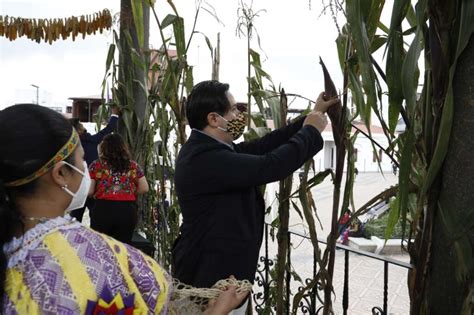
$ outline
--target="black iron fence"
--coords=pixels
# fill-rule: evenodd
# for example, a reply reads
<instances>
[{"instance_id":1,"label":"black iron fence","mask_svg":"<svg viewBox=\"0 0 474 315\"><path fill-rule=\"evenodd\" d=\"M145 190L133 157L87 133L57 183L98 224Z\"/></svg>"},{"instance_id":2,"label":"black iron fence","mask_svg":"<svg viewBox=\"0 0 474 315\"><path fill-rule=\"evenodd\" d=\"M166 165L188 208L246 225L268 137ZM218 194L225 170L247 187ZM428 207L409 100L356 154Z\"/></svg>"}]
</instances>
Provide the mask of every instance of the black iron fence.
<instances>
[{"instance_id":1,"label":"black iron fence","mask_svg":"<svg viewBox=\"0 0 474 315\"><path fill-rule=\"evenodd\" d=\"M383 296L379 305L374 305L371 310L372 314L381 314L385 315L389 314L388 304L389 294L389 272L390 266L396 266L405 268L407 272L413 267L410 264L386 257L340 244L336 244L336 248L344 252L344 267L342 301L342 314L348 314L349 306L349 295L350 279L349 275L350 261L350 253L356 254L379 261L383 266ZM270 300L276 285L271 274L274 264L273 256L269 256L269 225L265 225L264 246L264 255L259 258L258 266L255 283L258 289L253 295L253 306L255 311L259 314L275 314L274 303ZM322 309L324 308L323 289L320 282L309 291L304 294L297 308L297 314L322 314ZM310 241L309 237L296 232L288 231L288 246L287 267L285 271L286 290L285 309L287 314L291 314L291 300L294 295L291 291L292 283L294 277L291 273L292 253L292 239L296 236L303 239L302 241ZM309 284L317 273L317 262L313 255L312 268L312 276L301 281L306 285ZM326 240L318 240L319 243L326 244ZM304 286L299 286L297 290L299 291L303 290Z\"/></svg>"}]
</instances>

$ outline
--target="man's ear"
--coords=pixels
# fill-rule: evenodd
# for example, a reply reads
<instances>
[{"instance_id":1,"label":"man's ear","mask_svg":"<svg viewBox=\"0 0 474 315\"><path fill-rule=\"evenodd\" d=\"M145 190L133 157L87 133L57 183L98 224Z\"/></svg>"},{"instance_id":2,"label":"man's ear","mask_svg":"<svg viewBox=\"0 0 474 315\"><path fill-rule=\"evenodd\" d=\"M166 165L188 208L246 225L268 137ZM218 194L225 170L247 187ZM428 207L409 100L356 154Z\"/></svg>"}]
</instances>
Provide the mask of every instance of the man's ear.
<instances>
[{"instance_id":1,"label":"man's ear","mask_svg":"<svg viewBox=\"0 0 474 315\"><path fill-rule=\"evenodd\" d=\"M51 175L53 182L54 182L61 187L67 185L68 180L70 176L70 173L65 164L61 162L60 162L56 164L55 164L52 170Z\"/></svg>"},{"instance_id":2,"label":"man's ear","mask_svg":"<svg viewBox=\"0 0 474 315\"><path fill-rule=\"evenodd\" d=\"M218 120L219 116L214 112L212 112L207 115L207 121L209 126L214 127L218 127Z\"/></svg>"}]
</instances>

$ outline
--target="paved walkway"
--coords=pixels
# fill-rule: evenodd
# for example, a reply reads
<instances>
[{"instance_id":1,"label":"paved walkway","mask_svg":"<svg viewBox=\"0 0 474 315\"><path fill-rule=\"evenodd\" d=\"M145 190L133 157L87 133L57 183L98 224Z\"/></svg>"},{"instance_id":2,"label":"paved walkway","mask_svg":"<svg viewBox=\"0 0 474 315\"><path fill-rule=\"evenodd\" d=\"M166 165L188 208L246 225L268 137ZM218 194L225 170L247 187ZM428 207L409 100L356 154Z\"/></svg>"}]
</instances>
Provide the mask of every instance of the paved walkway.
<instances>
[{"instance_id":1,"label":"paved walkway","mask_svg":"<svg viewBox=\"0 0 474 315\"><path fill-rule=\"evenodd\" d=\"M364 314L372 314L372 308L376 306L383 308L384 266L384 262L379 260L353 253L349 253L349 307L348 314L360 315ZM394 265L389 265L388 274L388 308L389 314L409 314L409 300L407 286L407 269ZM303 240L299 236L292 235L292 252L291 256L293 268L303 281L307 278L312 278L313 266L312 246L308 240ZM344 250L340 249L336 252L334 280L334 305L336 314L342 314L342 302L344 279ZM269 243L269 249L270 257L276 257L277 247L276 243ZM389 258L404 262L408 262L409 259L407 255L394 255ZM291 291L294 295L302 284L292 279Z\"/></svg>"},{"instance_id":2,"label":"paved walkway","mask_svg":"<svg viewBox=\"0 0 474 315\"><path fill-rule=\"evenodd\" d=\"M384 262L353 253L349 254L349 306L348 315L372 314L372 308L376 306L383 308ZM389 265L388 278L388 314L409 314L409 299L407 285L407 269L394 265ZM385 189L396 184L397 178L392 174L364 173L360 173L356 178L354 189L354 201L356 208L361 206L375 195ZM331 181L328 179L311 190L317 207L317 213L323 228L317 225L318 237L325 239L330 230L333 185ZM303 280L312 277L313 267L312 245L309 240L304 240L297 236L292 235L292 264L293 268ZM344 250L337 250L336 257L334 279L334 302L336 314L342 314L342 302L344 271ZM291 230L307 235L307 226L294 210L290 215ZM395 255L390 258L404 262L410 261L408 255ZM270 256L275 257L278 248L274 242L269 245ZM292 293L297 292L297 288L302 285L294 281L291 286Z\"/></svg>"}]
</instances>

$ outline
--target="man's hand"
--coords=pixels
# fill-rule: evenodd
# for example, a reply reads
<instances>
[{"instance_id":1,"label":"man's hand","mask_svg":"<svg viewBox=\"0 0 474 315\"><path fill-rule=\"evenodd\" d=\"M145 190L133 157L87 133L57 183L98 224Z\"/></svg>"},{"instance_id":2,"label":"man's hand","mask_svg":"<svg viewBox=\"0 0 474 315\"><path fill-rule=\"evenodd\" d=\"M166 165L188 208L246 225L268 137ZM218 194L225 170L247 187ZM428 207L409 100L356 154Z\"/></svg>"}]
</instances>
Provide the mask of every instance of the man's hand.
<instances>
[{"instance_id":1,"label":"man's hand","mask_svg":"<svg viewBox=\"0 0 474 315\"><path fill-rule=\"evenodd\" d=\"M311 111L306 117L303 123L303 126L308 125L310 125L316 128L321 133L322 133L327 125L328 124L326 116L324 113L317 111Z\"/></svg>"},{"instance_id":2,"label":"man's hand","mask_svg":"<svg viewBox=\"0 0 474 315\"><path fill-rule=\"evenodd\" d=\"M339 98L336 97L329 99L326 97L324 92L321 92L318 97L316 101L316 104L314 108L314 111L319 112L326 113L329 107L333 106L335 104L339 101Z\"/></svg>"}]
</instances>

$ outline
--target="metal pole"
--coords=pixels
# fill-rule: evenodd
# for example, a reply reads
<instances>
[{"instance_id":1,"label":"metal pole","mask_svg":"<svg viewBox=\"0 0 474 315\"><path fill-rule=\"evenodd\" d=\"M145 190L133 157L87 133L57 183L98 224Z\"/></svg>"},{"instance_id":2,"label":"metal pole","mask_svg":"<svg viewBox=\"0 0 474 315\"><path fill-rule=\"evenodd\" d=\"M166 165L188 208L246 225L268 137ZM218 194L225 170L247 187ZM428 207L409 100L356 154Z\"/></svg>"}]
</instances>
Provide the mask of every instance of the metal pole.
<instances>
[{"instance_id":1,"label":"metal pole","mask_svg":"<svg viewBox=\"0 0 474 315\"><path fill-rule=\"evenodd\" d=\"M91 115L91 101L92 100L88 99L88 122L92 122Z\"/></svg>"},{"instance_id":2,"label":"metal pole","mask_svg":"<svg viewBox=\"0 0 474 315\"><path fill-rule=\"evenodd\" d=\"M349 300L349 289L348 291L349 285L349 251L345 250L345 256L344 263L345 261L344 268L344 276L343 297L342 302L343 310L343 314L346 315L348 310Z\"/></svg>"},{"instance_id":3,"label":"metal pole","mask_svg":"<svg viewBox=\"0 0 474 315\"><path fill-rule=\"evenodd\" d=\"M30 85L35 88L36 88L36 104L39 105L39 86L32 84Z\"/></svg>"}]
</instances>

